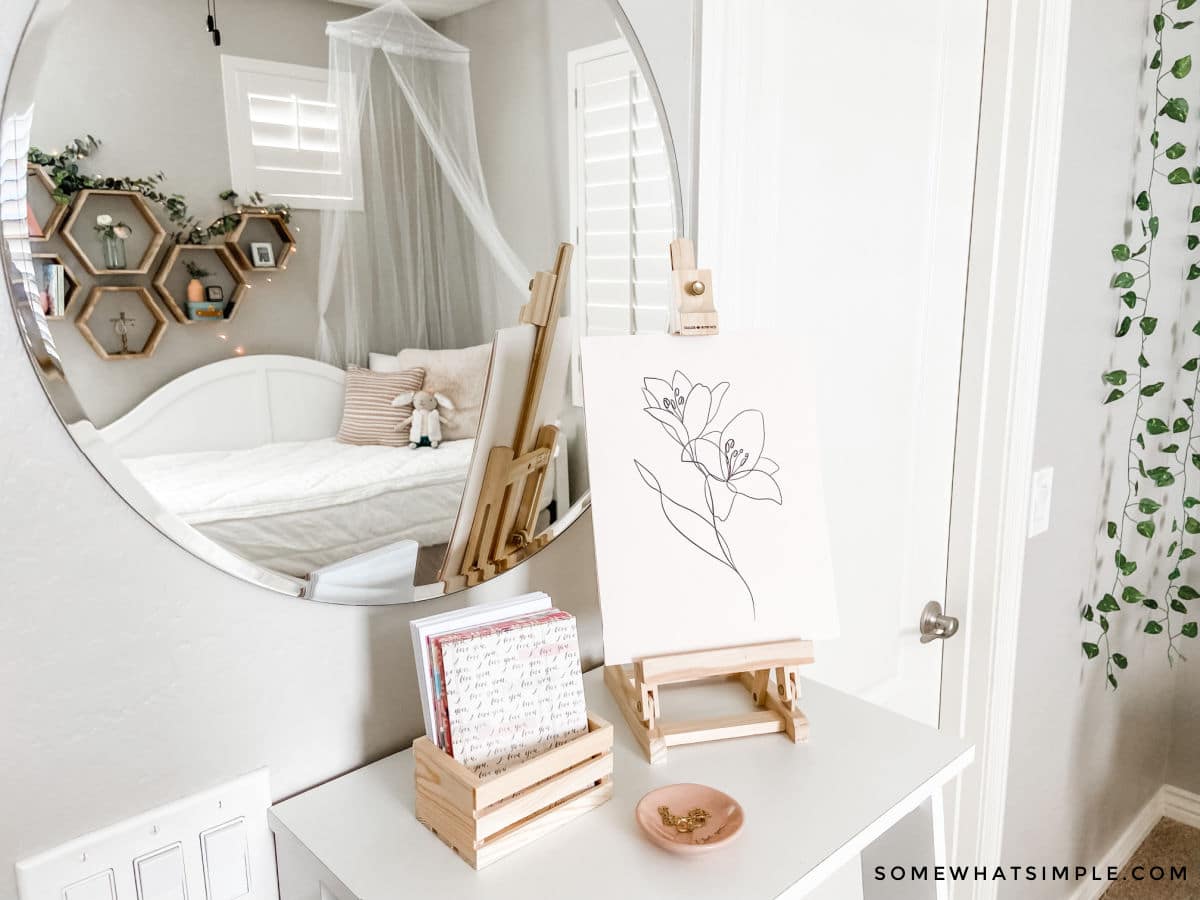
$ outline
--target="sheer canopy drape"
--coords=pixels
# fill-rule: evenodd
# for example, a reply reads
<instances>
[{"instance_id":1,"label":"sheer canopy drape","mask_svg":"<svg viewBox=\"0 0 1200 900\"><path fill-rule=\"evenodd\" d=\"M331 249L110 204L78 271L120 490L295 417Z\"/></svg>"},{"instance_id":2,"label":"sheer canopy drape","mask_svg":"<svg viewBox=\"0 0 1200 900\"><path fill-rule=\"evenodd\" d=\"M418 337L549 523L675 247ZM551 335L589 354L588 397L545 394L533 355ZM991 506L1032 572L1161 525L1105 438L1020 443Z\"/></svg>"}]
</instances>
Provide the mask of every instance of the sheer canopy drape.
<instances>
[{"instance_id":1,"label":"sheer canopy drape","mask_svg":"<svg viewBox=\"0 0 1200 900\"><path fill-rule=\"evenodd\" d=\"M353 204L322 213L318 306L319 314L318 357L335 365L366 364L368 351L394 353L405 347L442 348L466 346L489 340L496 328L516 323L519 306L526 298L530 273L502 236L489 205L477 145L467 49L438 33L397 0L359 16L328 24L330 99L336 108L341 163L361 166Z\"/></svg>"}]
</instances>

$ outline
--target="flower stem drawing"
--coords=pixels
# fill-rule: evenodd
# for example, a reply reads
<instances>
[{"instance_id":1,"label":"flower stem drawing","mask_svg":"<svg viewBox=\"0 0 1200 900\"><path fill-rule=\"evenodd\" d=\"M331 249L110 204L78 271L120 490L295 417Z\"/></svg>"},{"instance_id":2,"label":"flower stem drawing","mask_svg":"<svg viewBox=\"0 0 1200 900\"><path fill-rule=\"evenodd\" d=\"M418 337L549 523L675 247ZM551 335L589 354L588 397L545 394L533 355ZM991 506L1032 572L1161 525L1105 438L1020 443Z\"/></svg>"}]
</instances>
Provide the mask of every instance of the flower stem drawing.
<instances>
[{"instance_id":1,"label":"flower stem drawing","mask_svg":"<svg viewBox=\"0 0 1200 900\"><path fill-rule=\"evenodd\" d=\"M782 494L775 477L780 466L763 454L766 435L764 413L754 408L739 411L722 426L716 424L729 382L721 382L713 387L692 381L683 373L677 370L670 381L649 376L643 379L644 412L657 421L680 448L680 463L702 475L700 496L686 501L668 496L657 476L637 458L633 462L644 483L657 494L663 514L671 528L703 554L732 570L746 589L754 619L758 617L753 589L736 564L728 541L720 529L730 519L739 496L747 501L768 501L782 505Z\"/></svg>"}]
</instances>

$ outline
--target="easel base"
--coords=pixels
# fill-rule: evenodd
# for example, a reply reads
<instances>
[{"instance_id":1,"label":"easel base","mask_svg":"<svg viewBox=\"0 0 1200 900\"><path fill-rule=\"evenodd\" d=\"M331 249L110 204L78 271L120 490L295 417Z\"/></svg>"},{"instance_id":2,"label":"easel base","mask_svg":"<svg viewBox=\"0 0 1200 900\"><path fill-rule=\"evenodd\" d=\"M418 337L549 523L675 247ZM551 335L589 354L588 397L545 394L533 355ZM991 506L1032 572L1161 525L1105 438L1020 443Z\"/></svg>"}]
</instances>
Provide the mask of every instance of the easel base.
<instances>
[{"instance_id":1,"label":"easel base","mask_svg":"<svg viewBox=\"0 0 1200 900\"><path fill-rule=\"evenodd\" d=\"M762 734L783 733L794 743L808 741L810 723L797 704L799 697L798 666L813 662L811 641L793 641L752 647L733 648L641 660L631 666L605 666L604 680L625 720L652 765L666 761L669 747ZM660 687L671 684L694 684L712 681L737 680L749 693L755 709L743 713L677 722L662 722ZM647 670L655 672L653 681L647 681Z\"/></svg>"}]
</instances>

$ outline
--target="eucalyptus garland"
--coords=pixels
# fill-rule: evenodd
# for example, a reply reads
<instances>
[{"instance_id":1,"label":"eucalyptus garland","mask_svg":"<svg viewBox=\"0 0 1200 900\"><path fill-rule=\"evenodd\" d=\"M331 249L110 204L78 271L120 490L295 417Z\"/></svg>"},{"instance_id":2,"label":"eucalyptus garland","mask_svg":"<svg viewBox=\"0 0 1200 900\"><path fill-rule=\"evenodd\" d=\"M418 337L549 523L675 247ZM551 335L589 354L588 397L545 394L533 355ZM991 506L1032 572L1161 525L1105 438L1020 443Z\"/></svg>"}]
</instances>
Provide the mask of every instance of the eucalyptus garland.
<instances>
[{"instance_id":1,"label":"eucalyptus garland","mask_svg":"<svg viewBox=\"0 0 1200 900\"><path fill-rule=\"evenodd\" d=\"M1120 302L1115 337L1137 343L1136 366L1103 372L1106 405L1121 402L1131 410L1123 483L1124 499L1118 521L1107 521L1104 532L1112 545L1113 576L1110 589L1081 612L1094 631L1093 638L1081 644L1088 659L1104 659L1108 685L1118 688L1117 672L1128 668L1128 658L1114 648L1110 617L1132 606L1147 612L1143 633L1165 640L1169 663L1183 659L1182 639L1196 639L1199 625L1189 617L1189 604L1200 599L1200 591L1184 582L1180 564L1196 555L1193 538L1200 533L1200 463L1195 406L1200 396L1200 357L1189 358L1181 368L1192 376L1180 398L1171 400L1170 415L1154 415L1155 397L1164 390L1167 380L1148 358L1148 340L1160 326L1155 308L1153 256L1159 241L1184 241L1189 252L1200 248L1200 205L1191 207L1187 222L1161 221L1155 207L1161 191L1177 186L1200 184L1200 164L1190 171L1182 161L1189 148L1177 137L1187 125L1190 109L1183 93L1192 70L1192 56L1168 54L1165 38L1194 24L1177 16L1197 0L1162 0L1152 22L1155 49L1148 63L1155 91L1148 141L1151 160L1143 187L1132 200L1141 235L1140 247L1121 242L1111 248L1112 259L1121 267L1109 281ZM1165 556L1170 569L1165 588L1159 593L1148 583L1153 549L1169 541ZM1191 261L1185 277L1188 282L1200 278L1200 263ZM1200 321L1190 331L1200 336Z\"/></svg>"},{"instance_id":2,"label":"eucalyptus garland","mask_svg":"<svg viewBox=\"0 0 1200 900\"><path fill-rule=\"evenodd\" d=\"M48 153L34 147L29 150L28 161L45 169L54 185L52 196L56 204L67 206L78 192L88 189L117 190L135 192L164 210L169 220L176 228L173 238L177 243L203 244L222 237L234 230L240 220L239 194L232 190L223 191L218 197L230 208L205 226L191 215L186 198L178 193L167 193L161 188L166 178L161 171L146 177L116 177L88 174L81 170L80 161L88 159L100 149L102 141L89 134L68 142L62 152ZM290 220L290 208L283 204L264 205L264 197L255 191L246 199L258 210L279 214L285 222Z\"/></svg>"}]
</instances>

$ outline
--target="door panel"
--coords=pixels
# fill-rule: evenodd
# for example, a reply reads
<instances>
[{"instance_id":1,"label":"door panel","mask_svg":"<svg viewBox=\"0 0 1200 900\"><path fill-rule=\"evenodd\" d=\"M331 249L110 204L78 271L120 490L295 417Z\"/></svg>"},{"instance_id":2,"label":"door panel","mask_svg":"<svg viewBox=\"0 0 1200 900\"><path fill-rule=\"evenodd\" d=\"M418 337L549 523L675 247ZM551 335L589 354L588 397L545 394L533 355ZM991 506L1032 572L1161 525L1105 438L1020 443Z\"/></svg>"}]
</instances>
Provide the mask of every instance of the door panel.
<instances>
[{"instance_id":1,"label":"door panel","mask_svg":"<svg viewBox=\"0 0 1200 900\"><path fill-rule=\"evenodd\" d=\"M705 3L700 154L700 258L715 270L714 289L723 330L788 328L815 363L813 383L796 387L818 398L842 637L819 646L812 676L936 725L941 676L941 642L920 644L917 625L925 602L939 600L954 614L953 598L944 597L957 396L984 30L985 0L898 5L875 0L856 5L791 3L786 0L711 0Z\"/></svg>"}]
</instances>

